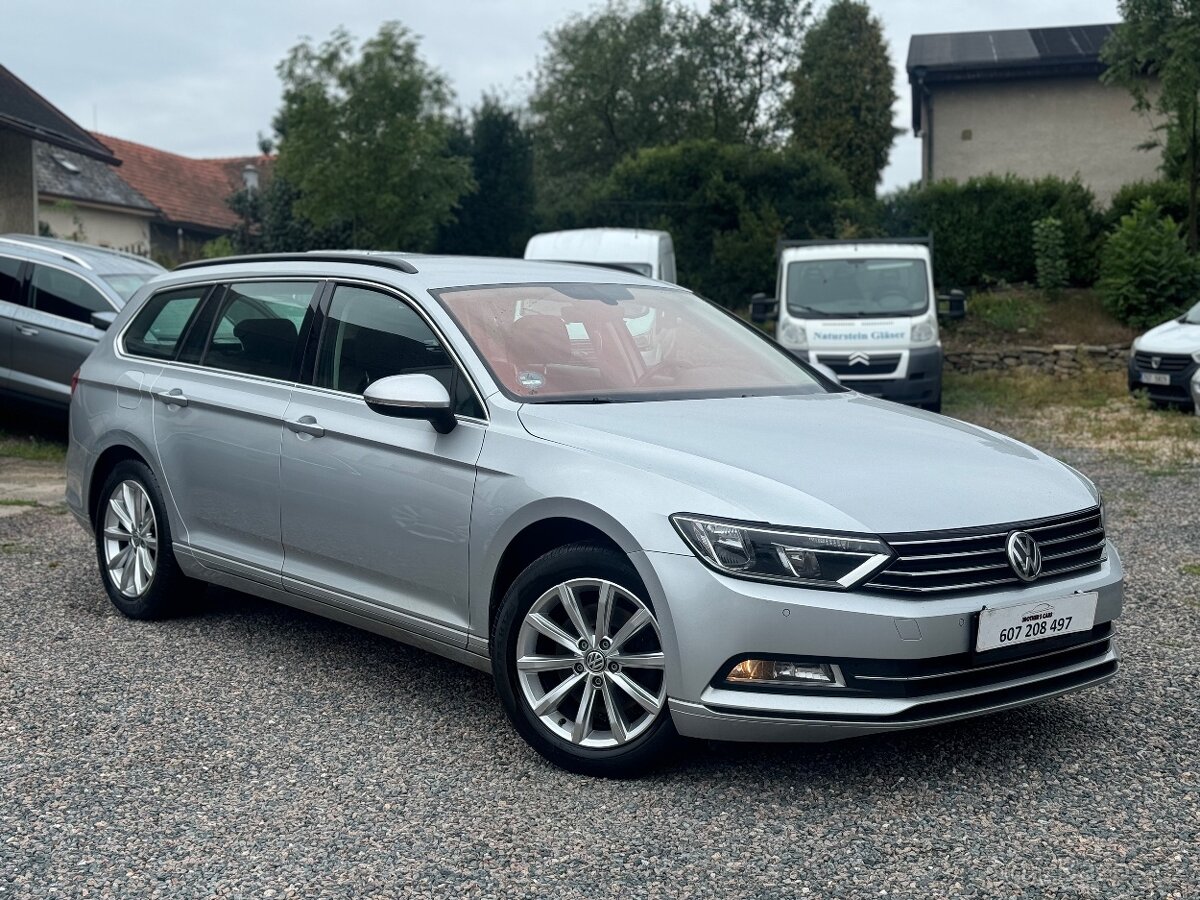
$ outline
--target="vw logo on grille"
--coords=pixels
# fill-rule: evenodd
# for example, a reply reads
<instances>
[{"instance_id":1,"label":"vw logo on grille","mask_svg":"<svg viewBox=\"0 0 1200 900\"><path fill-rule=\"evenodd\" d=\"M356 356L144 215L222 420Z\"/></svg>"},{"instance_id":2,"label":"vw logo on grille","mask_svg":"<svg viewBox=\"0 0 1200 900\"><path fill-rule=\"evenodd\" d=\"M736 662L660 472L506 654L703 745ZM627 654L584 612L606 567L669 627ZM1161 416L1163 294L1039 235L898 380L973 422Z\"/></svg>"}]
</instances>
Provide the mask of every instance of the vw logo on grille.
<instances>
[{"instance_id":1,"label":"vw logo on grille","mask_svg":"<svg viewBox=\"0 0 1200 900\"><path fill-rule=\"evenodd\" d=\"M861 351L857 351L850 354L848 358L848 364L852 366L855 365L870 365L870 354Z\"/></svg>"},{"instance_id":2,"label":"vw logo on grille","mask_svg":"<svg viewBox=\"0 0 1200 900\"><path fill-rule=\"evenodd\" d=\"M1033 581L1040 575L1042 568L1042 558L1039 545L1031 535L1023 531L1014 531L1008 536L1005 548L1010 565L1020 579L1027 582Z\"/></svg>"}]
</instances>

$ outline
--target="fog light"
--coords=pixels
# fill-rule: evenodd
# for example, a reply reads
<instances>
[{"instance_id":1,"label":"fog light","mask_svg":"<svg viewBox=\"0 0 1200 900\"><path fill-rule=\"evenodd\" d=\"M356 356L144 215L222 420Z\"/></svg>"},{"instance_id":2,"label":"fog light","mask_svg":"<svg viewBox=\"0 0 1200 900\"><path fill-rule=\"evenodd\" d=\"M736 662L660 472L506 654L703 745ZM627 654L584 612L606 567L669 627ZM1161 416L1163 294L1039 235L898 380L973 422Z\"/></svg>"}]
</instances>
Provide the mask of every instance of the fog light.
<instances>
[{"instance_id":1,"label":"fog light","mask_svg":"<svg viewBox=\"0 0 1200 900\"><path fill-rule=\"evenodd\" d=\"M748 659L740 662L733 667L726 677L726 681L732 684L761 684L782 686L804 684L821 684L833 686L845 686L838 667L827 664L805 663L764 659Z\"/></svg>"}]
</instances>

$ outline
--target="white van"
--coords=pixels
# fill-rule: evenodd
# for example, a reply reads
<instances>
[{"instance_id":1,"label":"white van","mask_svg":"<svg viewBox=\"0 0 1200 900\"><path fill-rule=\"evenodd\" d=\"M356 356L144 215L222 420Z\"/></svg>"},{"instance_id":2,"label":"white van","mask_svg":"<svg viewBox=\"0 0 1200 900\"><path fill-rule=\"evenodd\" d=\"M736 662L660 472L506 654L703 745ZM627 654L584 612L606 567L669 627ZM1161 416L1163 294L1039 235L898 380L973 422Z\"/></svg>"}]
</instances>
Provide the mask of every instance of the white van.
<instances>
[{"instance_id":1,"label":"white van","mask_svg":"<svg viewBox=\"0 0 1200 900\"><path fill-rule=\"evenodd\" d=\"M676 284L675 252L670 234L662 231L614 228L591 228L551 232L534 235L527 244L523 258L532 260L584 263L620 269Z\"/></svg>"},{"instance_id":2,"label":"white van","mask_svg":"<svg viewBox=\"0 0 1200 900\"><path fill-rule=\"evenodd\" d=\"M941 410L943 361L928 239L865 239L845 241L785 241L780 243L777 296L770 301L758 294L752 301L752 318L765 322L772 309L777 309L776 338L782 346L805 361L822 364L835 372L844 385L860 392L936 411Z\"/></svg>"}]
</instances>

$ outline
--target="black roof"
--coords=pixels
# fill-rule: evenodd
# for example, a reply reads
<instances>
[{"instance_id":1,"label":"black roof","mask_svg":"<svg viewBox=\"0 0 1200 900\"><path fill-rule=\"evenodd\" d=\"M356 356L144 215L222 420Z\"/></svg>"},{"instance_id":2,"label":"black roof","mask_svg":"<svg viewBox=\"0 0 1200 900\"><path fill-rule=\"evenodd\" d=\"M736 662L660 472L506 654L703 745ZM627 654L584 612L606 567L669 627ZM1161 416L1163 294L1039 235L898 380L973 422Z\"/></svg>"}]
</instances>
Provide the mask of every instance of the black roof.
<instances>
[{"instance_id":1,"label":"black roof","mask_svg":"<svg viewBox=\"0 0 1200 900\"><path fill-rule=\"evenodd\" d=\"M1117 26L1113 24L1092 25L956 33L914 35L911 39L906 67L913 90L913 125L915 133L920 131L920 92L923 85L959 81L979 81L1066 75L1099 75L1105 67L1100 58L1102 47Z\"/></svg>"},{"instance_id":2,"label":"black roof","mask_svg":"<svg viewBox=\"0 0 1200 900\"><path fill-rule=\"evenodd\" d=\"M0 64L0 128L25 134L44 142L116 165L121 164L111 151L6 68Z\"/></svg>"},{"instance_id":3,"label":"black roof","mask_svg":"<svg viewBox=\"0 0 1200 900\"><path fill-rule=\"evenodd\" d=\"M157 213L157 207L132 187L108 164L82 154L40 142L34 144L37 190L41 193L68 199L136 209Z\"/></svg>"}]
</instances>

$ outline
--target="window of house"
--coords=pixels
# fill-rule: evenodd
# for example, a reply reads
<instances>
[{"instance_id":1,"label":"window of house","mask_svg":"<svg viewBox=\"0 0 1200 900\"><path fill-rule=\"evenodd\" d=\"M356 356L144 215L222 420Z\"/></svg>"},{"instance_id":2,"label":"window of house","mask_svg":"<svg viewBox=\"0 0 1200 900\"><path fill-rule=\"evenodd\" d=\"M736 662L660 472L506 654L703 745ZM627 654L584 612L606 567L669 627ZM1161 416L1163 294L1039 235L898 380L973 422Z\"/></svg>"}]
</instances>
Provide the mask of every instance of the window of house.
<instances>
[{"instance_id":1,"label":"window of house","mask_svg":"<svg viewBox=\"0 0 1200 900\"><path fill-rule=\"evenodd\" d=\"M124 348L127 353L157 359L172 359L189 323L192 319L206 290L206 286L194 286L187 288L155 294L143 307L134 318L124 336Z\"/></svg>"},{"instance_id":2,"label":"window of house","mask_svg":"<svg viewBox=\"0 0 1200 900\"><path fill-rule=\"evenodd\" d=\"M338 286L333 296L319 350L314 381L317 386L361 395L369 384L381 378L403 374L427 374L441 382L451 397L455 413L466 416L483 417L483 412L471 388L435 334L415 310L397 298L378 291L350 286Z\"/></svg>"},{"instance_id":3,"label":"window of house","mask_svg":"<svg viewBox=\"0 0 1200 900\"><path fill-rule=\"evenodd\" d=\"M284 380L292 378L299 351L299 337L316 284L312 282L249 282L230 285L222 301L213 332L204 351L201 364L208 367Z\"/></svg>"},{"instance_id":4,"label":"window of house","mask_svg":"<svg viewBox=\"0 0 1200 900\"><path fill-rule=\"evenodd\" d=\"M0 256L0 302L20 303L20 282L18 277L22 264L21 260Z\"/></svg>"},{"instance_id":5,"label":"window of house","mask_svg":"<svg viewBox=\"0 0 1200 900\"><path fill-rule=\"evenodd\" d=\"M38 310L82 323L89 323L94 312L113 312L113 306L103 294L93 286L75 275L55 268L34 264L30 291L31 305Z\"/></svg>"}]
</instances>

